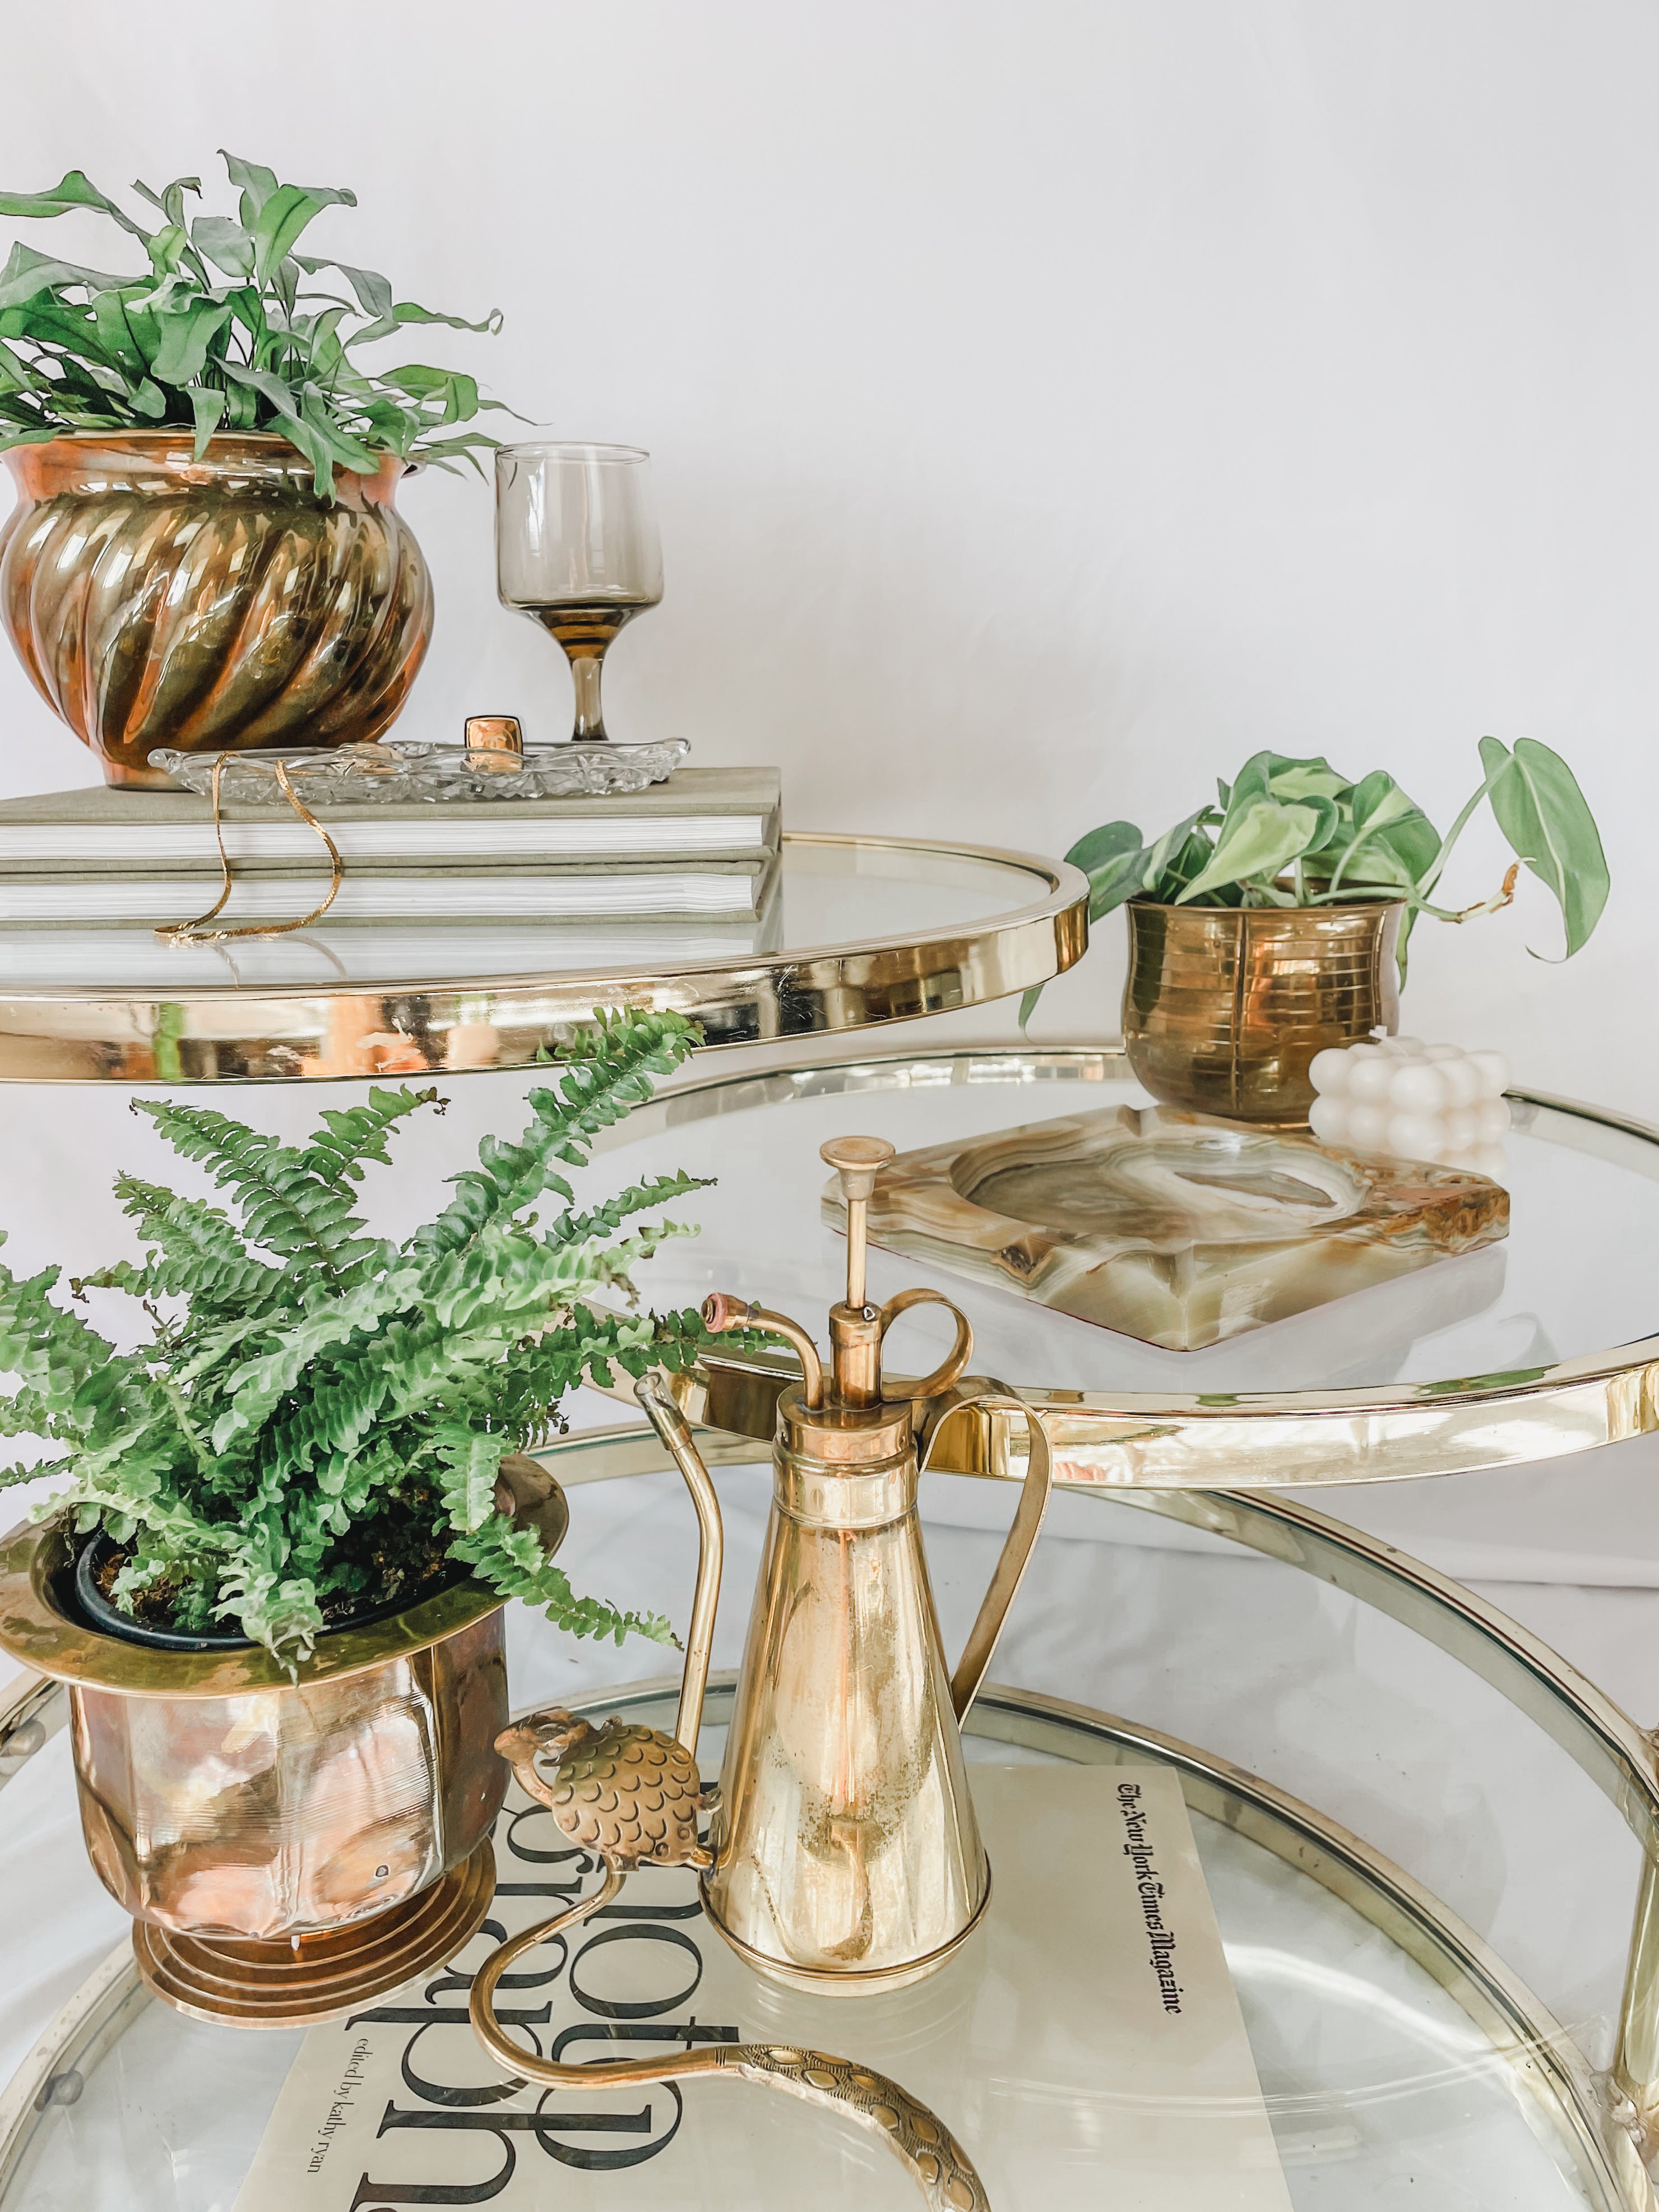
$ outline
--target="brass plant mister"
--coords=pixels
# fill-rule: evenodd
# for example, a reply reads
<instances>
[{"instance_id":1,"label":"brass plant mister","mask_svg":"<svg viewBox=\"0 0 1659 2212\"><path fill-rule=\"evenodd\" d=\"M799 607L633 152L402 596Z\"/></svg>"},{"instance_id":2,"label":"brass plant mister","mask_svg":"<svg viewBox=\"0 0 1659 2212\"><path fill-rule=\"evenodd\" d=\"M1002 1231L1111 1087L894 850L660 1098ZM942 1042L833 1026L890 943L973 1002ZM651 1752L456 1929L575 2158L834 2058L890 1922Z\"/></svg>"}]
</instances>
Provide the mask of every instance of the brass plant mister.
<instances>
[{"instance_id":1,"label":"brass plant mister","mask_svg":"<svg viewBox=\"0 0 1659 2212\"><path fill-rule=\"evenodd\" d=\"M876 1174L894 1148L880 1139L848 1137L822 1147L841 1181L848 1217L846 1298L830 1310L829 1376L812 1336L790 1319L716 1292L702 1309L710 1330L755 1329L786 1338L799 1355L803 1379L778 1400L773 1506L720 1784L703 1790L695 1764L721 1570L722 1533L714 1489L684 1416L654 1379L637 1385L637 1397L691 1491L701 1527L699 1571L676 1727L672 1736L613 1718L599 1729L560 1711L538 1713L498 1740L522 1784L605 1870L594 1893L499 1947L474 1978L472 2025L494 2057L523 2079L560 2087L604 2087L704 2075L755 2081L836 2108L877 2130L900 2155L934 2206L967 2212L988 2202L971 2163L940 2122L894 2083L855 2063L775 2045L710 2046L657 2059L562 2066L523 2051L494 2018L493 1999L503 1975L522 1954L604 1907L638 1864L699 1865L707 1917L745 1962L774 1979L821 1993L866 1994L915 1981L942 1966L971 1934L988 1905L991 1878L968 1786L960 1734L1040 1529L1052 1475L1048 1437L1030 1409L994 1389L958 1389L973 1346L969 1321L937 1291L915 1288L874 1308L866 1297L866 1214ZM1024 1414L1030 1443L1024 1492L994 1576L954 1673L948 1673L917 1518L918 1437L933 1443L952 1411L975 1402ZM956 1342L942 1364L920 1382L884 1383L883 1340L895 1320L923 1301L944 1304L956 1321ZM707 1846L696 1831L701 1809L713 1813Z\"/></svg>"}]
</instances>

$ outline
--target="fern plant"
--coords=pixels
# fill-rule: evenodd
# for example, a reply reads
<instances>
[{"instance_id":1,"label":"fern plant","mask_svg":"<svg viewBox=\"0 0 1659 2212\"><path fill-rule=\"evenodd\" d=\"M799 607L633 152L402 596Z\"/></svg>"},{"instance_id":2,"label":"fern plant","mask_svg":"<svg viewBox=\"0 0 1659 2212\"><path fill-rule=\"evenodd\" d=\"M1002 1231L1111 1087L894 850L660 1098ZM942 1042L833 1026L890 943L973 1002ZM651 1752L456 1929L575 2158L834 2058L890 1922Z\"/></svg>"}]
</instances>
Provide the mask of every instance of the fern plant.
<instances>
[{"instance_id":1,"label":"fern plant","mask_svg":"<svg viewBox=\"0 0 1659 2212\"><path fill-rule=\"evenodd\" d=\"M672 1638L667 1622L576 1595L532 1533L495 1510L500 1462L558 1430L562 1396L586 1379L686 1364L704 1333L696 1313L593 1312L589 1297L634 1297L629 1272L665 1238L694 1232L649 1213L702 1185L682 1173L653 1178L580 1212L561 1167L585 1165L597 1133L622 1119L690 1051L695 1032L675 1013L598 1013L550 1085L531 1094L532 1121L516 1144L487 1137L441 1212L399 1243L373 1236L357 1208L366 1163L389 1163L392 1137L419 1109L444 1106L434 1090L376 1089L365 1104L326 1112L307 1143L292 1147L204 1106L134 1100L179 1154L202 1165L230 1201L230 1212L124 1173L114 1186L147 1250L143 1263L118 1262L69 1285L76 1300L102 1290L139 1300L149 1321L148 1340L123 1352L53 1297L59 1268L21 1279L0 1264L0 1367L18 1386L0 1408L0 1433L46 1437L58 1456L0 1470L3 1483L64 1474L70 1484L40 1512L72 1506L79 1531L106 1530L126 1554L111 1594L124 1609L166 1603L171 1626L192 1632L230 1623L293 1664L333 1617L396 1595L410 1557L447 1553L503 1594L531 1601L572 1633Z\"/></svg>"}]
</instances>

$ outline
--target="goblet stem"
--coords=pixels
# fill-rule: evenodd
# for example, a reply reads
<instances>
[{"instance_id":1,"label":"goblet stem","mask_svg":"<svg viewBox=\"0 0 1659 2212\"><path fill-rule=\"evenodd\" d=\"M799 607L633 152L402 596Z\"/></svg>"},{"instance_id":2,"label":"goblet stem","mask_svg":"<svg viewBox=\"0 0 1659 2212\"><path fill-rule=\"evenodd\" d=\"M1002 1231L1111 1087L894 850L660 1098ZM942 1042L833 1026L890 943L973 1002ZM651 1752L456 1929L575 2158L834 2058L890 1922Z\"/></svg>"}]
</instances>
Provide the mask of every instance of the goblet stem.
<instances>
[{"instance_id":1,"label":"goblet stem","mask_svg":"<svg viewBox=\"0 0 1659 2212\"><path fill-rule=\"evenodd\" d=\"M565 644L574 683L575 712L572 742L608 742L601 710L601 670L606 644L595 646Z\"/></svg>"}]
</instances>

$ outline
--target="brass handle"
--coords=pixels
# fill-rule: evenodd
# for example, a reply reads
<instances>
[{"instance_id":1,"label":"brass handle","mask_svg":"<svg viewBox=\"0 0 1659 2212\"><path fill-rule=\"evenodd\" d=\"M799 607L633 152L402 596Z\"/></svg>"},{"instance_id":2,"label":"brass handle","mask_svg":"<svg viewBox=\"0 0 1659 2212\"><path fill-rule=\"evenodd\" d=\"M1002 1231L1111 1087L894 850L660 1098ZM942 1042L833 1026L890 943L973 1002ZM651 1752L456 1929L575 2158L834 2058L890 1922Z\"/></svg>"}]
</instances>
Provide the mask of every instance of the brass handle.
<instances>
[{"instance_id":1,"label":"brass handle","mask_svg":"<svg viewBox=\"0 0 1659 2212\"><path fill-rule=\"evenodd\" d=\"M920 1286L896 1294L879 1310L878 1333L884 1339L890 1326L904 1312L924 1302L942 1304L954 1317L957 1326L953 1348L944 1362L927 1377L883 1389L884 1401L894 1403L937 1396L953 1386L965 1370L973 1350L972 1327L965 1316L942 1292Z\"/></svg>"},{"instance_id":2,"label":"brass handle","mask_svg":"<svg viewBox=\"0 0 1659 2212\"><path fill-rule=\"evenodd\" d=\"M564 2064L526 2051L512 2040L494 2014L493 2002L502 1975L525 1952L586 1919L616 1898L625 1877L619 1867L607 1863L599 1888L558 1915L507 1940L493 1952L473 1978L469 2002L471 2024L485 2049L515 2080L581 2091L700 2076L752 2082L830 2109L875 2135L899 2158L935 2212L989 2212L989 2201L977 2172L959 2143L933 2112L891 2080L860 2063L804 2048L775 2043L714 2045L653 2059Z\"/></svg>"},{"instance_id":3,"label":"brass handle","mask_svg":"<svg viewBox=\"0 0 1659 2212\"><path fill-rule=\"evenodd\" d=\"M636 1382L634 1395L681 1474L692 1497L699 1523L699 1562L674 1735L695 1759L702 1718L723 1565L723 1531L718 1498L707 1468L696 1449L684 1416L649 1374Z\"/></svg>"},{"instance_id":4,"label":"brass handle","mask_svg":"<svg viewBox=\"0 0 1659 2212\"><path fill-rule=\"evenodd\" d=\"M994 1574L951 1682L951 1700L958 1723L963 1721L986 1676L999 1638L1040 1533L1052 1486L1053 1458L1048 1434L1039 1416L1019 1399L1001 1392L980 1394L963 1401L936 1425L921 1460L920 1472L927 1471L940 1434L953 1414L974 1408L1016 1412L1026 1420L1030 1442L1027 1463L1019 1503Z\"/></svg>"}]
</instances>

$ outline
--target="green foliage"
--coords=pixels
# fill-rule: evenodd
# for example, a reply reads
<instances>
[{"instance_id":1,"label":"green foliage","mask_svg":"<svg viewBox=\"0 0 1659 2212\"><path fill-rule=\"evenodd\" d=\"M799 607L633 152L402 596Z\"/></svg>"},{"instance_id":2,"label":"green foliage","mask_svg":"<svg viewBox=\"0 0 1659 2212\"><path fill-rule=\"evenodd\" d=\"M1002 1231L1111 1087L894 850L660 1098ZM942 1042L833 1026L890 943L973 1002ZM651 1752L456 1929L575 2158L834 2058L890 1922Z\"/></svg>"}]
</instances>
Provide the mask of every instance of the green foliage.
<instances>
[{"instance_id":1,"label":"green foliage","mask_svg":"<svg viewBox=\"0 0 1659 2212\"><path fill-rule=\"evenodd\" d=\"M1150 845L1128 822L1109 823L1085 835L1065 856L1089 876L1091 924L1137 895L1166 903L1214 907L1310 906L1361 899L1401 900L1407 908L1399 940L1401 981L1410 929L1419 914L1458 922L1509 903L1510 887L1470 908L1449 912L1430 900L1456 841L1484 797L1516 857L1550 887L1563 913L1567 957L1587 942L1607 902L1610 878L1596 824L1571 769L1553 750L1531 739L1518 740L1512 751L1490 736L1480 741L1484 778L1443 838L1393 778L1380 769L1353 783L1322 758L1295 759L1264 750L1249 761L1233 784L1218 783L1218 805L1198 810ZM1028 1020L1041 994L1041 986L1022 1000L1021 1020Z\"/></svg>"},{"instance_id":2,"label":"green foliage","mask_svg":"<svg viewBox=\"0 0 1659 2212\"><path fill-rule=\"evenodd\" d=\"M313 465L318 491L331 496L335 468L374 472L383 454L448 466L498 442L477 428L445 433L500 403L482 398L471 376L418 364L366 370L354 351L422 324L493 334L501 324L498 310L477 323L395 299L389 281L376 272L295 252L302 234L327 206L356 204L349 190L280 184L271 170L224 155L230 183L239 191L238 216L185 216L185 195L202 196L200 179L180 177L159 192L140 182L132 186L165 220L149 232L75 170L46 193L0 193L0 214L43 220L79 210L100 213L143 247L149 267L136 274L109 274L45 256L18 242L0 276L0 448L69 434L190 426L199 459L215 430L273 432L287 438ZM334 288L307 282L331 271Z\"/></svg>"},{"instance_id":3,"label":"green foliage","mask_svg":"<svg viewBox=\"0 0 1659 2212\"><path fill-rule=\"evenodd\" d=\"M577 1595L530 1533L495 1511L493 1489L503 1455L534 1447L559 1429L561 1399L584 1381L687 1364L704 1335L697 1313L593 1312L588 1297L634 1297L630 1270L684 1228L644 1216L702 1185L683 1174L639 1182L579 1213L560 1166L586 1164L594 1136L624 1116L690 1051L696 1032L678 1014L605 1013L571 1042L553 1085L531 1094L531 1122L514 1145L487 1138L436 1218L398 1244L373 1236L357 1208L366 1162L386 1164L400 1123L440 1101L434 1090L374 1090L367 1104L328 1111L307 1144L291 1147L204 1106L135 1100L177 1152L204 1167L230 1211L123 1174L115 1188L147 1250L143 1264L120 1262L70 1285L75 1297L110 1290L141 1301L152 1323L149 1342L122 1352L52 1297L58 1268L21 1280L0 1264L0 1371L17 1379L0 1413L0 1434L40 1436L61 1448L56 1460L5 1469L0 1481L61 1472L83 1531L101 1526L131 1552L116 1586L121 1599L165 1578L181 1626L225 1620L289 1658L308 1651L330 1607L398 1596L384 1564L436 1543L501 1591L538 1604L572 1633L671 1637L667 1624Z\"/></svg>"}]
</instances>

